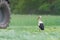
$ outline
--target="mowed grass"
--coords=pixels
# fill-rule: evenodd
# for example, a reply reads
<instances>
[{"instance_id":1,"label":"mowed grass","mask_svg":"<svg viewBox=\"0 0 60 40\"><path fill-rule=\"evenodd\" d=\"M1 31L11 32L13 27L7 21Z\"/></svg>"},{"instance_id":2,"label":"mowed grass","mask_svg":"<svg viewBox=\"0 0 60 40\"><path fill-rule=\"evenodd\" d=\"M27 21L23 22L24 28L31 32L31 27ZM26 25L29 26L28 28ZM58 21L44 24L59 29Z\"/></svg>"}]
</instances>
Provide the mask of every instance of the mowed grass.
<instances>
[{"instance_id":1,"label":"mowed grass","mask_svg":"<svg viewBox=\"0 0 60 40\"><path fill-rule=\"evenodd\" d=\"M13 25L20 26L37 26L38 19L37 19L39 15L12 15L11 17L11 21L10 25L15 26ZM43 21L45 26L60 26L60 16L47 15L42 15L42 21Z\"/></svg>"},{"instance_id":2,"label":"mowed grass","mask_svg":"<svg viewBox=\"0 0 60 40\"><path fill-rule=\"evenodd\" d=\"M42 19L44 23L45 27L45 30L44 31L40 30L38 26L37 25L37 17L40 15L11 15L11 19L10 26L6 29L0 29L0 40L60 40L60 16L56 16L48 15L42 15Z\"/></svg>"}]
</instances>

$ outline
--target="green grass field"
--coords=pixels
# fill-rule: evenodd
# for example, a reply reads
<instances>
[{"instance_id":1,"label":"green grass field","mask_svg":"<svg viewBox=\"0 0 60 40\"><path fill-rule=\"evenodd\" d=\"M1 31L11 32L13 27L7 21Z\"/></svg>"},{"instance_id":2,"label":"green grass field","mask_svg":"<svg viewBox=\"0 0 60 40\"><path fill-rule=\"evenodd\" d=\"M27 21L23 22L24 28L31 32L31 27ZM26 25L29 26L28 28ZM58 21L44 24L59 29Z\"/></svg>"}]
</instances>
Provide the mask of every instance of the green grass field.
<instances>
[{"instance_id":1,"label":"green grass field","mask_svg":"<svg viewBox=\"0 0 60 40\"><path fill-rule=\"evenodd\" d=\"M46 15L42 15L42 19L44 23L45 27L45 30L43 31L38 29L40 28L37 26L37 17L40 15L11 15L11 19L10 26L6 29L0 29L0 40L60 40L60 16Z\"/></svg>"}]
</instances>

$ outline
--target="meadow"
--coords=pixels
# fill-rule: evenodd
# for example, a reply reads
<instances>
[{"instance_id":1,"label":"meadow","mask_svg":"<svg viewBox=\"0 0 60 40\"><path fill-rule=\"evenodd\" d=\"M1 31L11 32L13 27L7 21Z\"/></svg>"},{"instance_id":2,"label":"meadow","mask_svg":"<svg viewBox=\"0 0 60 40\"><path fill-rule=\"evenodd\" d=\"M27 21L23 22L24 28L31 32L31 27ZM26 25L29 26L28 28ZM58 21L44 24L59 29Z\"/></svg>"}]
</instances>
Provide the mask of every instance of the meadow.
<instances>
[{"instance_id":1,"label":"meadow","mask_svg":"<svg viewBox=\"0 0 60 40\"><path fill-rule=\"evenodd\" d=\"M45 30L41 31L43 30L40 30L37 24L38 21L37 18L39 15L23 15L15 14L17 15L12 14L11 17L10 24L8 28L6 29L0 29L0 40L60 40L60 16L52 15L41 15L42 17L43 23L44 21Z\"/></svg>"}]
</instances>

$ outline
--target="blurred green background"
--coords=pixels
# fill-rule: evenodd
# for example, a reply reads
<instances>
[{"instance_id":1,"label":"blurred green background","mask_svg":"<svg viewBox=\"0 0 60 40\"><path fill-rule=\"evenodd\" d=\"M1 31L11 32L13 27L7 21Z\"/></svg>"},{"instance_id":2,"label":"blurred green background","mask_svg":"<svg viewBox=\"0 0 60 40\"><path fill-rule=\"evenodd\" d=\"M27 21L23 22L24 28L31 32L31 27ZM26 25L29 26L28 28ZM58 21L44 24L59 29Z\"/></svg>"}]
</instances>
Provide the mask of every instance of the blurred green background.
<instances>
[{"instance_id":1,"label":"blurred green background","mask_svg":"<svg viewBox=\"0 0 60 40\"><path fill-rule=\"evenodd\" d=\"M60 0L9 0L10 2L11 12L12 10L13 14L50 14L53 15L51 14L55 15L59 15L60 13Z\"/></svg>"}]
</instances>

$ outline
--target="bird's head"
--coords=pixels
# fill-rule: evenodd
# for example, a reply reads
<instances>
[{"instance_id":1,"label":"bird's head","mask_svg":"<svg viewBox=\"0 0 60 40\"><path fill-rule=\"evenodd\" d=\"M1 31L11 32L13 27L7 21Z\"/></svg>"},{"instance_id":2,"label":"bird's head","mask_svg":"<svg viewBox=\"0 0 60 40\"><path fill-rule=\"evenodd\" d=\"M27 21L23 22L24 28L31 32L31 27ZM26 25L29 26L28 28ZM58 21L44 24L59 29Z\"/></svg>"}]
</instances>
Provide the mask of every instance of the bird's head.
<instances>
[{"instance_id":1,"label":"bird's head","mask_svg":"<svg viewBox=\"0 0 60 40\"><path fill-rule=\"evenodd\" d=\"M38 19L41 19L42 16L38 16Z\"/></svg>"}]
</instances>

